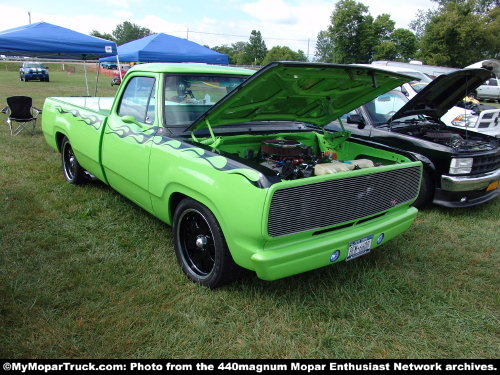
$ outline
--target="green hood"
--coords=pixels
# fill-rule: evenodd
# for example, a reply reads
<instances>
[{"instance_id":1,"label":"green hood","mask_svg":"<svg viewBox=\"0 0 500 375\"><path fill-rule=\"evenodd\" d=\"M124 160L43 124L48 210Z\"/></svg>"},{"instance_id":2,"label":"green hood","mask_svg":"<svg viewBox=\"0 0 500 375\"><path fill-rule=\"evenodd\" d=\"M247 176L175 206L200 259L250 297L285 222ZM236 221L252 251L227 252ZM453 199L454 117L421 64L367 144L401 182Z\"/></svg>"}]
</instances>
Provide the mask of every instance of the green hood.
<instances>
[{"instance_id":1,"label":"green hood","mask_svg":"<svg viewBox=\"0 0 500 375\"><path fill-rule=\"evenodd\" d=\"M254 121L295 121L324 126L348 112L390 90L414 79L413 77L369 67L335 64L292 62L274 62L264 67L219 101L192 124L187 130L193 131L207 128L207 120L211 127Z\"/></svg>"}]
</instances>

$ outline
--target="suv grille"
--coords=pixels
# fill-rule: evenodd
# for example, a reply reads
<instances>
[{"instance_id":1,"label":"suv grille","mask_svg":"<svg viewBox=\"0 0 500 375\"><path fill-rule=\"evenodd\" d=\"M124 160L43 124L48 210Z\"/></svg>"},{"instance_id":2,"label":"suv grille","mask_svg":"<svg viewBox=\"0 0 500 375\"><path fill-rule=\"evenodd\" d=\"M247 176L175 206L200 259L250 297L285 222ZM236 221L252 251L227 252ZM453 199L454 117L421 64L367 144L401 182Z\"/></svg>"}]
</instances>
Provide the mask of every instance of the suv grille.
<instances>
[{"instance_id":1,"label":"suv grille","mask_svg":"<svg viewBox=\"0 0 500 375\"><path fill-rule=\"evenodd\" d=\"M492 155L474 157L472 169L470 174L477 174L484 173L496 170L496 169L500 168L500 152Z\"/></svg>"},{"instance_id":2,"label":"suv grille","mask_svg":"<svg viewBox=\"0 0 500 375\"><path fill-rule=\"evenodd\" d=\"M419 191L421 167L415 166L371 174L336 179L277 190L273 195L270 208L268 224L268 232L270 236L281 236L330 226L376 214L411 201L416 197Z\"/></svg>"}]
</instances>

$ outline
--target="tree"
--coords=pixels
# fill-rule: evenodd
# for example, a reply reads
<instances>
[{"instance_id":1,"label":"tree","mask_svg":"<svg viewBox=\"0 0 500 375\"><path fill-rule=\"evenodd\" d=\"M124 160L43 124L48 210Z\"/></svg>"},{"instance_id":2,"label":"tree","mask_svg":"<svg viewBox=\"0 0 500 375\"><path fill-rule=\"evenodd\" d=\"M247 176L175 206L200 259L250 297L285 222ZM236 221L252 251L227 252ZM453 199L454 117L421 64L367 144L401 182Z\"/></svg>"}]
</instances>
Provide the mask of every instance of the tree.
<instances>
[{"instance_id":1,"label":"tree","mask_svg":"<svg viewBox=\"0 0 500 375\"><path fill-rule=\"evenodd\" d=\"M90 33L90 35L96 37L107 40L112 41L114 40L112 35L109 33L102 33L96 30L92 30Z\"/></svg>"},{"instance_id":2,"label":"tree","mask_svg":"<svg viewBox=\"0 0 500 375\"><path fill-rule=\"evenodd\" d=\"M484 18L486 26L486 37L488 41L489 49L486 53L489 54L490 58L500 59L500 37L499 39L500 31L500 5L490 11Z\"/></svg>"},{"instance_id":3,"label":"tree","mask_svg":"<svg viewBox=\"0 0 500 375\"><path fill-rule=\"evenodd\" d=\"M308 61L308 57L304 52L304 51L299 49L298 51L297 49L297 60L295 61Z\"/></svg>"},{"instance_id":4,"label":"tree","mask_svg":"<svg viewBox=\"0 0 500 375\"><path fill-rule=\"evenodd\" d=\"M374 36L378 39L377 44L381 42L389 40L390 37L395 27L395 22L391 19L389 14L380 14L373 22L373 32Z\"/></svg>"},{"instance_id":5,"label":"tree","mask_svg":"<svg viewBox=\"0 0 500 375\"><path fill-rule=\"evenodd\" d=\"M318 34L316 42L315 59L320 62L334 62L334 53L333 42L330 33L327 31L322 30Z\"/></svg>"},{"instance_id":6,"label":"tree","mask_svg":"<svg viewBox=\"0 0 500 375\"><path fill-rule=\"evenodd\" d=\"M124 21L123 23L119 24L115 28L112 33L115 42L119 45L126 43L130 41L142 38L152 34L151 30L128 21Z\"/></svg>"},{"instance_id":7,"label":"tree","mask_svg":"<svg viewBox=\"0 0 500 375\"><path fill-rule=\"evenodd\" d=\"M242 64L255 65L260 65L265 57L267 53L267 48L260 31L252 30L249 40L245 47L244 53L241 57L243 61Z\"/></svg>"},{"instance_id":8,"label":"tree","mask_svg":"<svg viewBox=\"0 0 500 375\"><path fill-rule=\"evenodd\" d=\"M419 9L415 19L411 21L409 25L410 29L414 31L416 36L419 41L423 36L425 32L426 27L431 21L431 20L436 13L435 11L430 9L426 10Z\"/></svg>"},{"instance_id":9,"label":"tree","mask_svg":"<svg viewBox=\"0 0 500 375\"><path fill-rule=\"evenodd\" d=\"M473 0L467 1L451 1L440 7L436 13L430 20L426 27L421 43L421 55L426 63L455 67L463 67L482 59L498 56L500 52L498 37L500 29L499 23L500 21L498 8L493 9L484 14L477 11L477 2Z\"/></svg>"},{"instance_id":10,"label":"tree","mask_svg":"<svg viewBox=\"0 0 500 375\"><path fill-rule=\"evenodd\" d=\"M342 63L365 63L371 61L373 53L374 42L373 25L373 18L368 12L368 7L353 0L340 0L336 5L331 18L331 24L328 29L333 45L333 60Z\"/></svg>"},{"instance_id":11,"label":"tree","mask_svg":"<svg viewBox=\"0 0 500 375\"><path fill-rule=\"evenodd\" d=\"M211 48L212 50L228 55L230 64L236 64L234 55L234 51L232 47L227 45L222 45L220 46L215 46Z\"/></svg>"},{"instance_id":12,"label":"tree","mask_svg":"<svg viewBox=\"0 0 500 375\"><path fill-rule=\"evenodd\" d=\"M375 58L379 60L396 60L398 55L397 48L395 43L391 41L383 41L375 47Z\"/></svg>"},{"instance_id":13,"label":"tree","mask_svg":"<svg viewBox=\"0 0 500 375\"><path fill-rule=\"evenodd\" d=\"M396 55L394 59L402 61L407 61L415 57L417 49L417 38L415 34L409 30L403 28L399 28L394 30L390 36L390 40L394 45L396 49Z\"/></svg>"},{"instance_id":14,"label":"tree","mask_svg":"<svg viewBox=\"0 0 500 375\"><path fill-rule=\"evenodd\" d=\"M262 62L262 65L265 65L271 62L276 61L307 61L305 54L300 49L297 53L286 46L275 46L268 51L265 57Z\"/></svg>"}]
</instances>

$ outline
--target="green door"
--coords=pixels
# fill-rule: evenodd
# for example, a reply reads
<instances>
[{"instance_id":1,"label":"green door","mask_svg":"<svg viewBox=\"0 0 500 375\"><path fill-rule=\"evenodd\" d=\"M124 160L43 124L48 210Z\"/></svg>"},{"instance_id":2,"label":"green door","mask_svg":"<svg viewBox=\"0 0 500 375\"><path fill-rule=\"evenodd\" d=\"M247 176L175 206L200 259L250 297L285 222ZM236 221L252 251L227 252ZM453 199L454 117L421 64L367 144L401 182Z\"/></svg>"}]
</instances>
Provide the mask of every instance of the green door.
<instances>
[{"instance_id":1,"label":"green door","mask_svg":"<svg viewBox=\"0 0 500 375\"><path fill-rule=\"evenodd\" d=\"M132 76L125 82L126 88L121 91L122 97L112 110L107 122L103 138L102 153L102 164L109 184L116 190L145 209L151 211L151 201L148 190L148 169L151 147L151 141L157 129L155 116L156 104L156 79L154 75L149 76L141 72L141 75Z\"/></svg>"}]
</instances>

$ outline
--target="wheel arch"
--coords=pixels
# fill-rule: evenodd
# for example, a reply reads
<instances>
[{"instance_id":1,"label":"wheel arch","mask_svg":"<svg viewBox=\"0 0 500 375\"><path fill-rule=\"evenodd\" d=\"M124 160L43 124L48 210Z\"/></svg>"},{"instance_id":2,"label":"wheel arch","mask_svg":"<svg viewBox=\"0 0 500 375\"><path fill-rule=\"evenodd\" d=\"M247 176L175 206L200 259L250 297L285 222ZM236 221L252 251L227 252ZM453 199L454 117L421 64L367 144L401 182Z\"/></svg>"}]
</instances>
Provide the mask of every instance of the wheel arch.
<instances>
[{"instance_id":1,"label":"wheel arch","mask_svg":"<svg viewBox=\"0 0 500 375\"><path fill-rule=\"evenodd\" d=\"M62 130L56 129L55 132L55 142L57 149L58 152L62 152L61 151L62 142L64 138L68 136L61 131Z\"/></svg>"}]
</instances>

